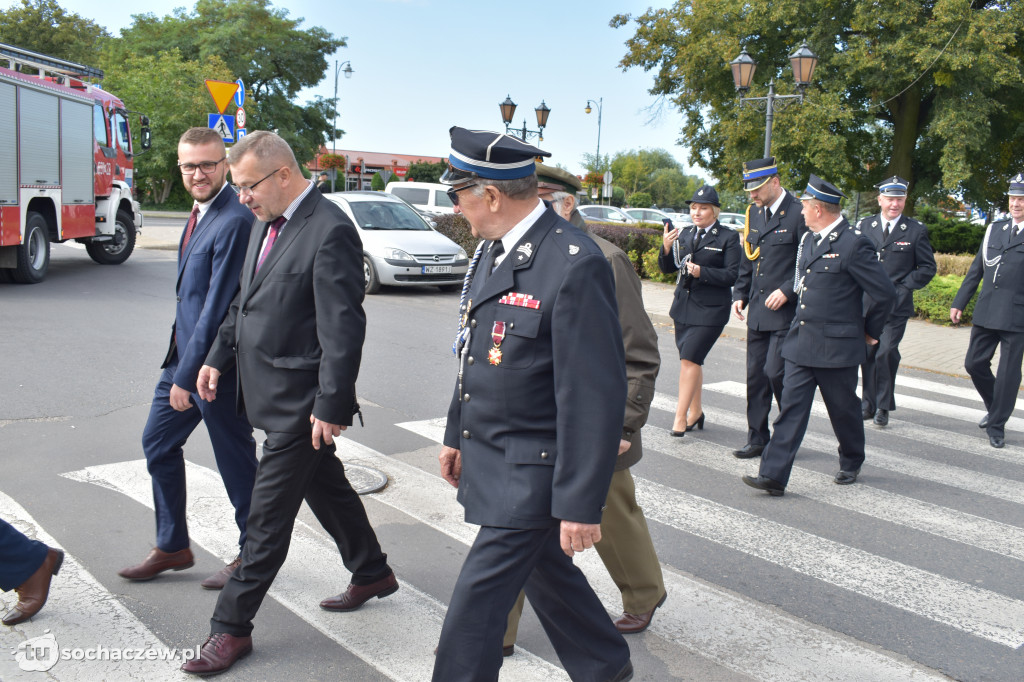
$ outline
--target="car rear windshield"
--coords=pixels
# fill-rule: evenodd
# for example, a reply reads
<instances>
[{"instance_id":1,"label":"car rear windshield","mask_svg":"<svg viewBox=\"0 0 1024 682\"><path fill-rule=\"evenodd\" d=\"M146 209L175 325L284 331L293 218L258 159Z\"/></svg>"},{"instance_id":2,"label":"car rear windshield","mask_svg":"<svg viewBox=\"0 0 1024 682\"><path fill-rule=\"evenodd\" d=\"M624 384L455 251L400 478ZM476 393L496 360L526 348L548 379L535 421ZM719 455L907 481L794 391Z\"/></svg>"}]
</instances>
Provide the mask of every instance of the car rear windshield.
<instances>
[{"instance_id":1,"label":"car rear windshield","mask_svg":"<svg viewBox=\"0 0 1024 682\"><path fill-rule=\"evenodd\" d=\"M349 204L360 228L370 230L427 230L431 229L418 215L413 209L406 205L398 202L367 201L353 202Z\"/></svg>"}]
</instances>

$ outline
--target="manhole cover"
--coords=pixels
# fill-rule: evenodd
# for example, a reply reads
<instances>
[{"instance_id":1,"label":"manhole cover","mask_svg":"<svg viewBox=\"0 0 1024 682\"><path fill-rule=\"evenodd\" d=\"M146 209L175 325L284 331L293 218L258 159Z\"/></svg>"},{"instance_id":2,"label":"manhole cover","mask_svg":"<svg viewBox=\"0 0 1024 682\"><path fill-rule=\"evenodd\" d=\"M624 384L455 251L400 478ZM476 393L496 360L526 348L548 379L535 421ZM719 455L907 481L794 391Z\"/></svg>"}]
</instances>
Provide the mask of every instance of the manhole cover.
<instances>
[{"instance_id":1,"label":"manhole cover","mask_svg":"<svg viewBox=\"0 0 1024 682\"><path fill-rule=\"evenodd\" d=\"M388 485L388 478L386 474L376 469L364 466L345 463L345 470L346 476L355 491L361 495L369 494L381 491Z\"/></svg>"}]
</instances>

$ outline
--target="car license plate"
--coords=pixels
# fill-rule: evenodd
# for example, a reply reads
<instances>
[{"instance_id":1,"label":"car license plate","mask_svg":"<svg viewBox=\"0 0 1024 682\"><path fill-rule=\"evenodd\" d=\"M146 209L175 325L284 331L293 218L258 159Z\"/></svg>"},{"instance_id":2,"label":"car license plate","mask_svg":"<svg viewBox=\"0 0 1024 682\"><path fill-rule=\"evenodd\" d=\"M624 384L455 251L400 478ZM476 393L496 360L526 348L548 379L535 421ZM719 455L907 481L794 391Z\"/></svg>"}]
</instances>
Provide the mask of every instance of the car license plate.
<instances>
[{"instance_id":1,"label":"car license plate","mask_svg":"<svg viewBox=\"0 0 1024 682\"><path fill-rule=\"evenodd\" d=\"M452 266L448 265L428 265L426 266L422 266L422 274L446 274L452 272Z\"/></svg>"}]
</instances>

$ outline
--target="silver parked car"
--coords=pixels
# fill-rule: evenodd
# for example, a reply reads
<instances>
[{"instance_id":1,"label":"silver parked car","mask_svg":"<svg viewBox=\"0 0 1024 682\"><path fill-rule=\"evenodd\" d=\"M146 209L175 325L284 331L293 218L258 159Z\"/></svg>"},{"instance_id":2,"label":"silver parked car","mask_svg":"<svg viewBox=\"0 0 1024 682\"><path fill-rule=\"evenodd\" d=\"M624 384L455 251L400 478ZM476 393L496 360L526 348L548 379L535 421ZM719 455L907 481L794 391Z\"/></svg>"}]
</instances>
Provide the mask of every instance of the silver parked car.
<instances>
[{"instance_id":1,"label":"silver parked car","mask_svg":"<svg viewBox=\"0 0 1024 682\"><path fill-rule=\"evenodd\" d=\"M397 286L414 286L433 285L447 291L460 290L468 265L468 256L463 248L437 231L413 208L397 197L380 192L368 191L326 193L325 198L339 205L357 227L363 246L364 277L366 294L376 294L382 285Z\"/></svg>"},{"instance_id":2,"label":"silver parked car","mask_svg":"<svg viewBox=\"0 0 1024 682\"><path fill-rule=\"evenodd\" d=\"M585 220L604 222L614 222L632 224L637 221L622 211L622 210L612 206L592 205L579 206L579 211L583 216Z\"/></svg>"}]
</instances>

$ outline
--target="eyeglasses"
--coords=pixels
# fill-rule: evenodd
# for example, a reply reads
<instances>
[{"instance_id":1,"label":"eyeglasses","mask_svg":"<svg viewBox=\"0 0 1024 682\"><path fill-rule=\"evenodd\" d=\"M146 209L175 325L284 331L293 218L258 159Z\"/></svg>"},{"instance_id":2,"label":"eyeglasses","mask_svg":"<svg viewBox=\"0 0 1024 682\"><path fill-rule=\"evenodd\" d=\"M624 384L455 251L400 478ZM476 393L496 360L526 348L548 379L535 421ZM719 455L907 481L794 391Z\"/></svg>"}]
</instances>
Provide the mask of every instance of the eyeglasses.
<instances>
[{"instance_id":1,"label":"eyeglasses","mask_svg":"<svg viewBox=\"0 0 1024 682\"><path fill-rule=\"evenodd\" d=\"M197 168L205 175L211 173L216 169L218 165L226 159L226 157L224 157L216 162L210 161L205 161L197 164L193 163L184 163L178 162L178 166L183 175L190 175L194 174Z\"/></svg>"},{"instance_id":2,"label":"eyeglasses","mask_svg":"<svg viewBox=\"0 0 1024 682\"><path fill-rule=\"evenodd\" d=\"M241 196L251 197L254 193L256 187L282 169L283 168L278 168L251 185L252 186L238 186L238 191Z\"/></svg>"},{"instance_id":3,"label":"eyeglasses","mask_svg":"<svg viewBox=\"0 0 1024 682\"><path fill-rule=\"evenodd\" d=\"M449 188L446 193L449 198L454 206L458 206L460 202L458 196L458 192L474 187L478 184L476 183L471 183L458 188Z\"/></svg>"}]
</instances>

